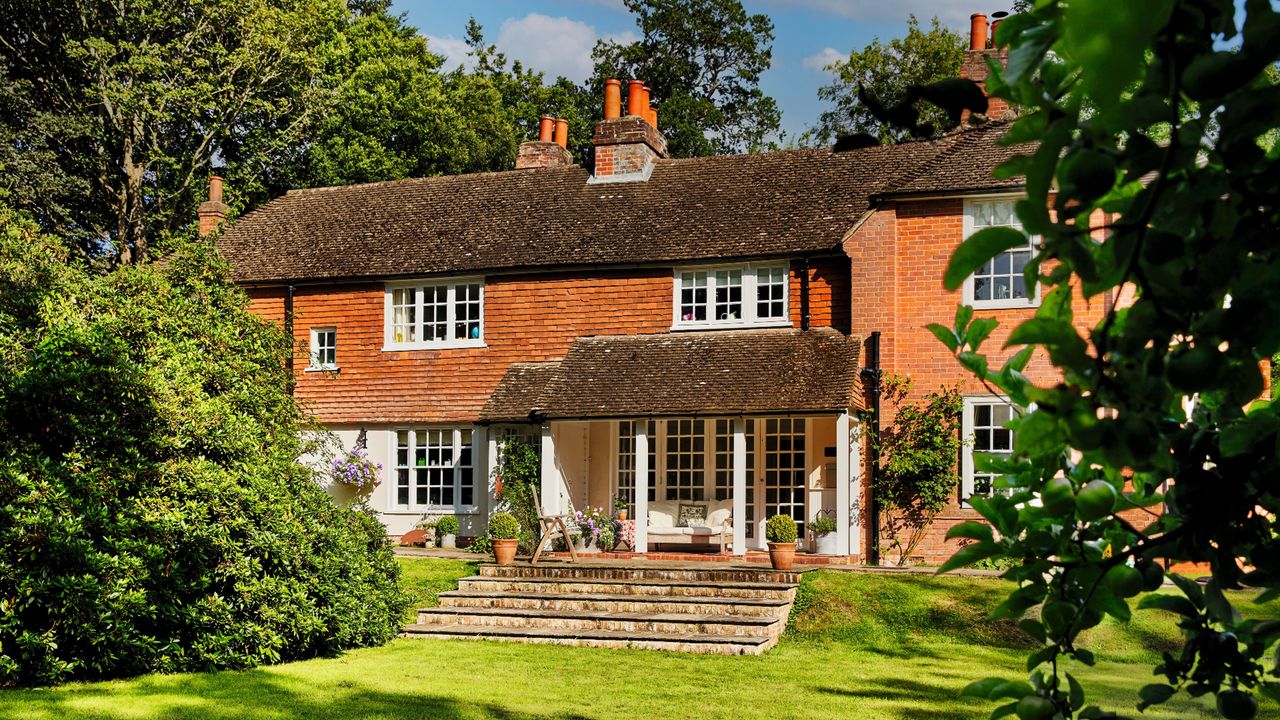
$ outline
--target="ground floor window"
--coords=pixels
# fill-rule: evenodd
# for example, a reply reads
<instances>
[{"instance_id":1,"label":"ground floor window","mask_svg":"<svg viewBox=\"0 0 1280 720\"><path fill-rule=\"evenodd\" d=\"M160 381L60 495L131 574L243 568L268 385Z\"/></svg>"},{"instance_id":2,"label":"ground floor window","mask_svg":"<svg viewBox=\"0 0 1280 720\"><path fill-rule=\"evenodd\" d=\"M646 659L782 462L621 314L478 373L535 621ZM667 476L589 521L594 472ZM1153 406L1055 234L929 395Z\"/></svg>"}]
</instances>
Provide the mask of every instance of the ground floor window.
<instances>
[{"instance_id":1,"label":"ground floor window","mask_svg":"<svg viewBox=\"0 0 1280 720\"><path fill-rule=\"evenodd\" d=\"M617 460L617 493L627 505L629 511L635 512L635 475L636 469L635 422L623 421L618 424ZM649 439L647 484L648 489L647 500L651 502L656 500L656 477L657 473L656 444L657 427L655 421L648 421L646 432Z\"/></svg>"},{"instance_id":2,"label":"ground floor window","mask_svg":"<svg viewBox=\"0 0 1280 720\"><path fill-rule=\"evenodd\" d=\"M806 493L806 423L804 419L777 418L766 420L764 466L765 513L767 517L779 514L791 516L800 527L801 536L806 519L805 510Z\"/></svg>"},{"instance_id":3,"label":"ground floor window","mask_svg":"<svg viewBox=\"0 0 1280 720\"><path fill-rule=\"evenodd\" d=\"M427 428L396 431L395 474L395 506L400 509L454 508L471 506L475 504L473 431L469 428Z\"/></svg>"},{"instance_id":4,"label":"ground floor window","mask_svg":"<svg viewBox=\"0 0 1280 720\"><path fill-rule=\"evenodd\" d=\"M1006 456L1013 452L1014 432L1004 426L1015 416L1016 408L1003 398L987 396L965 398L962 422L964 436L969 440L963 450L961 500L966 501L973 496L991 496L995 491L995 481L999 475L976 470L973 453L984 453L989 455Z\"/></svg>"}]
</instances>

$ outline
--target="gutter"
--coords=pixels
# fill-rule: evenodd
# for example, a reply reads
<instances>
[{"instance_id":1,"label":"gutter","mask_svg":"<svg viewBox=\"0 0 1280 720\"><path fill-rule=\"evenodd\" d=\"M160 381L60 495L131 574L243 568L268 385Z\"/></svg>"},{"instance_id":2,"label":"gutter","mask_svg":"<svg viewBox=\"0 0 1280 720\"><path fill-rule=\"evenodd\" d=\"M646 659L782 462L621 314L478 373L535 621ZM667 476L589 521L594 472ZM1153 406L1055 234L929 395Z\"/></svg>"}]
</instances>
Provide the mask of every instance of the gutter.
<instances>
[{"instance_id":1,"label":"gutter","mask_svg":"<svg viewBox=\"0 0 1280 720\"><path fill-rule=\"evenodd\" d=\"M869 553L871 564L879 566L880 560L879 544L880 538L880 510L875 490L879 477L879 456L878 447L881 427L880 420L881 416L882 374L880 359L880 331L872 331L866 342L866 358L867 366L861 370L865 385L865 391L870 397L870 410L868 454L870 462L869 479L871 488L869 530L871 544Z\"/></svg>"}]
</instances>

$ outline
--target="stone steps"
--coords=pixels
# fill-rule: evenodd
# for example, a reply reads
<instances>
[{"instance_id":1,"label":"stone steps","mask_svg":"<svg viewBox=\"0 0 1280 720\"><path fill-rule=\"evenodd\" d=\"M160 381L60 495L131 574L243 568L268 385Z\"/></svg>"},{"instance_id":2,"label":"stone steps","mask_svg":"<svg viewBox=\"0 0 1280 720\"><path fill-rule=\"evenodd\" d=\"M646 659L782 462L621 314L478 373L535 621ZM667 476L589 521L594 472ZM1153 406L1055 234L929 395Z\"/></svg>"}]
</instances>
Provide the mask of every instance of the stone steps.
<instances>
[{"instance_id":1,"label":"stone steps","mask_svg":"<svg viewBox=\"0 0 1280 720\"><path fill-rule=\"evenodd\" d=\"M607 648L627 648L730 655L759 655L777 643L777 637L751 636L728 636L697 634L651 633L604 630L575 630L517 627L480 627L472 625L412 625L403 629L402 634L407 637L453 639L489 639L515 642Z\"/></svg>"},{"instance_id":2,"label":"stone steps","mask_svg":"<svg viewBox=\"0 0 1280 720\"><path fill-rule=\"evenodd\" d=\"M404 628L404 636L423 638L473 638L611 648L636 648L722 654L758 654L773 646L784 630L801 574L738 566L719 567L585 562L480 566L480 575L459 580L459 589L439 593L440 607L419 610L417 624Z\"/></svg>"},{"instance_id":3,"label":"stone steps","mask_svg":"<svg viewBox=\"0 0 1280 720\"><path fill-rule=\"evenodd\" d=\"M441 607L467 607L521 609L550 609L584 611L656 613L676 613L700 615L720 614L756 617L777 617L790 607L790 601L774 599L704 597L648 597L620 594L556 593L543 591L525 592L475 592L458 590L439 593Z\"/></svg>"},{"instance_id":4,"label":"stone steps","mask_svg":"<svg viewBox=\"0 0 1280 720\"><path fill-rule=\"evenodd\" d=\"M518 627L560 629L572 631L603 630L650 634L654 633L686 635L747 636L775 637L781 633L785 625L785 618L732 615L697 615L682 613L645 613L613 612L595 610L577 611L559 609L539 610L523 609L460 607L421 608L418 613L418 626L447 625L467 625L481 627Z\"/></svg>"},{"instance_id":5,"label":"stone steps","mask_svg":"<svg viewBox=\"0 0 1280 720\"><path fill-rule=\"evenodd\" d=\"M485 576L473 576L459 580L459 590L471 592L513 592L520 593L541 592L622 595L667 597L671 596L773 599L793 601L795 591L793 586L758 582L708 582L681 580L664 581L648 579L536 578L509 578Z\"/></svg>"}]
</instances>

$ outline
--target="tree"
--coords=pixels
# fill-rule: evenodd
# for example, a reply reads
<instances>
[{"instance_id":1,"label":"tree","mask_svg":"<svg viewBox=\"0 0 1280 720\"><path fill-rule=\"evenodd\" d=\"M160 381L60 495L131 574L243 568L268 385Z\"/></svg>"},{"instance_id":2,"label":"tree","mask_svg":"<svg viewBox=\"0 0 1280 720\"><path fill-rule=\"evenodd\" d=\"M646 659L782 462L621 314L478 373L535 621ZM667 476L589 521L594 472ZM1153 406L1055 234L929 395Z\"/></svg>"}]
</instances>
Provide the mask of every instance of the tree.
<instances>
[{"instance_id":1,"label":"tree","mask_svg":"<svg viewBox=\"0 0 1280 720\"><path fill-rule=\"evenodd\" d=\"M872 489L880 514L881 529L877 537L888 541L888 549L897 553L896 565L902 566L908 563L933 520L953 496L959 480L955 462L961 448L960 423L963 400L958 388L944 388L927 394L917 403L910 398L912 383L909 378L888 375L883 382L883 399L892 410L893 421L883 426L873 442L881 464Z\"/></svg>"},{"instance_id":2,"label":"tree","mask_svg":"<svg viewBox=\"0 0 1280 720\"><path fill-rule=\"evenodd\" d=\"M588 84L590 97L602 97L606 78L634 78L644 80L651 88L661 127L673 157L691 157L749 151L761 148L780 128L780 113L774 100L759 90L760 75L771 66L773 22L764 14L748 15L738 0L623 0L628 9L635 14L642 38L627 45L601 39L594 48L595 72Z\"/></svg>"},{"instance_id":3,"label":"tree","mask_svg":"<svg viewBox=\"0 0 1280 720\"><path fill-rule=\"evenodd\" d=\"M910 88L953 77L959 73L967 44L963 36L945 27L934 17L929 31L921 30L918 20L913 14L909 19L906 36L883 43L877 38L860 51L852 51L848 58L834 63L827 69L835 74L834 82L819 89L819 98L834 104L833 108L820 114L817 125L806 133L805 142L829 144L842 136L854 133L868 133L883 143L902 141L910 136L909 131L879 118L859 96L861 88L886 105L897 104L905 98ZM930 105L919 105L923 118L943 129L949 129L943 109Z\"/></svg>"},{"instance_id":4,"label":"tree","mask_svg":"<svg viewBox=\"0 0 1280 720\"><path fill-rule=\"evenodd\" d=\"M1184 646L1155 667L1162 680L1139 690L1139 710L1177 694L1216 695L1218 709L1226 718L1253 718L1258 711L1255 692L1280 700L1279 621L1251 618L1247 601L1226 591L1241 588L1261 590L1258 600L1280 596L1280 407L1263 399L1262 362L1280 352L1280 326L1263 320L1280 312L1280 154L1265 142L1280 125L1280 88L1267 70L1280 58L1280 16L1267 0L1247 0L1240 14L1225 0L1135 0L1126 3L1038 0L1034 9L1002 22L995 42L1009 46L1009 66L989 80L988 89L1022 108L1004 143L1038 142L998 169L998 177L1025 176L1027 197L1016 206L1026 233L1039 239L1025 279L1044 286L1041 308L1012 331L1007 345L1023 348L997 370L980 350L996 323L962 307L952 327L931 326L964 366L1026 410L1009 425L1016 433L1012 457L976 459L1009 493L972 501L987 523L963 523L948 534L973 541L944 565L945 570L1001 555L1022 563L1004 573L1018 585L994 615L1013 619L1042 646L1028 658L1030 683L991 677L968 686L967 694L1009 701L994 713L1024 718L1114 717L1091 705L1069 668L1095 662L1081 633L1109 615L1123 622L1131 617L1130 599L1170 578L1178 591L1147 594L1137 604L1145 612L1168 612L1184 633ZM996 227L974 234L955 251L943 281L951 289L998 252L1028 242L1022 231ZM1059 384L1033 386L1021 372L1035 348L1043 348L1062 375ZM1081 296L1111 308L1088 333L1077 332L1072 308ZM1204 586L1167 570L1173 563L1207 563L1211 575Z\"/></svg>"},{"instance_id":5,"label":"tree","mask_svg":"<svg viewBox=\"0 0 1280 720\"><path fill-rule=\"evenodd\" d=\"M125 3L7 0L0 4L0 64L8 109L2 133L7 144L0 173L28 171L6 189L11 202L34 213L40 223L88 253L107 251L125 263L146 259L151 240L188 223L202 194L212 158L257 135L277 136L295 131L330 90L310 83L333 55L347 10L340 0L200 0L193 2L158 0ZM35 179L22 164L28 141L48 164Z\"/></svg>"},{"instance_id":6,"label":"tree","mask_svg":"<svg viewBox=\"0 0 1280 720\"><path fill-rule=\"evenodd\" d=\"M9 209L0 208L0 555L0 686L51 684L76 679L253 666L333 653L340 649L385 643L397 634L406 605L385 528L367 508L338 507L299 458L310 449L299 429L309 426L290 395L285 360L293 348L281 328L249 313L248 302L209 243L185 243L162 263L120 266L107 273L92 273L58 242Z\"/></svg>"}]
</instances>

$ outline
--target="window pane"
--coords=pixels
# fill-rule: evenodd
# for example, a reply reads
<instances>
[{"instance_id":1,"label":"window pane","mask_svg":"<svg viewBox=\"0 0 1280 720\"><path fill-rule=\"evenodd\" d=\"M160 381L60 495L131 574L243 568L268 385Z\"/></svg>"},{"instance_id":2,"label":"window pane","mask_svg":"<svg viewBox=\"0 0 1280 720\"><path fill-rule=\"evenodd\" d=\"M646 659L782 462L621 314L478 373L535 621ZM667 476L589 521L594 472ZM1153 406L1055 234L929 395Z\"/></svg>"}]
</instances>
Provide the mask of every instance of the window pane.
<instances>
[{"instance_id":1,"label":"window pane","mask_svg":"<svg viewBox=\"0 0 1280 720\"><path fill-rule=\"evenodd\" d=\"M467 339L476 340L481 338L481 286L478 282L455 286L455 312L454 339Z\"/></svg>"},{"instance_id":2,"label":"window pane","mask_svg":"<svg viewBox=\"0 0 1280 720\"><path fill-rule=\"evenodd\" d=\"M785 266L773 266L757 268L757 306L756 311L757 319L763 320L770 319L781 319L785 317L786 307L787 274Z\"/></svg>"},{"instance_id":3,"label":"window pane","mask_svg":"<svg viewBox=\"0 0 1280 720\"><path fill-rule=\"evenodd\" d=\"M1014 408L1007 403L999 400L984 400L972 402L973 415L973 425L971 429L973 440L972 447L968 448L967 452L1001 456L1006 456L1013 451L1014 432L1003 427L1014 415ZM971 480L972 494L988 496L994 492L994 485L999 476L988 472L979 471L974 469Z\"/></svg>"},{"instance_id":4,"label":"window pane","mask_svg":"<svg viewBox=\"0 0 1280 720\"><path fill-rule=\"evenodd\" d=\"M429 341L442 341L448 339L448 286L428 286L423 289L423 339Z\"/></svg>"},{"instance_id":5,"label":"window pane","mask_svg":"<svg viewBox=\"0 0 1280 720\"><path fill-rule=\"evenodd\" d=\"M702 420L667 420L666 467L666 499L671 500L686 500L699 501L705 498L705 427Z\"/></svg>"},{"instance_id":6,"label":"window pane","mask_svg":"<svg viewBox=\"0 0 1280 720\"><path fill-rule=\"evenodd\" d=\"M707 291L708 277L706 271L689 271L680 273L681 301L680 314L681 320L689 322L698 322L707 320Z\"/></svg>"},{"instance_id":7,"label":"window pane","mask_svg":"<svg viewBox=\"0 0 1280 720\"><path fill-rule=\"evenodd\" d=\"M715 320L739 320L742 315L742 270L718 270L715 274Z\"/></svg>"}]
</instances>

